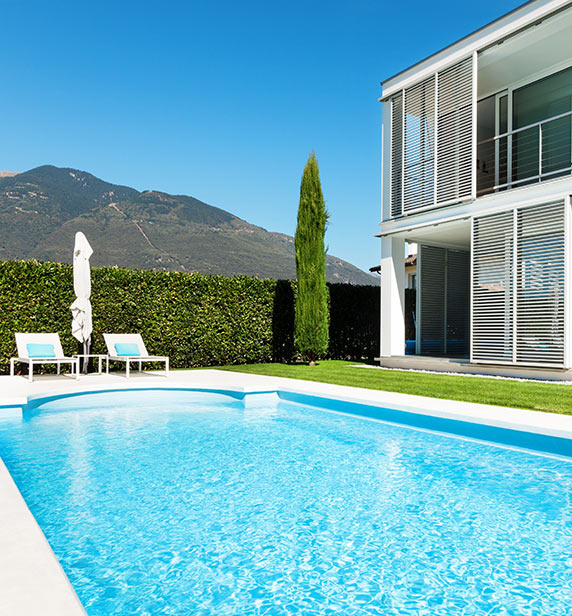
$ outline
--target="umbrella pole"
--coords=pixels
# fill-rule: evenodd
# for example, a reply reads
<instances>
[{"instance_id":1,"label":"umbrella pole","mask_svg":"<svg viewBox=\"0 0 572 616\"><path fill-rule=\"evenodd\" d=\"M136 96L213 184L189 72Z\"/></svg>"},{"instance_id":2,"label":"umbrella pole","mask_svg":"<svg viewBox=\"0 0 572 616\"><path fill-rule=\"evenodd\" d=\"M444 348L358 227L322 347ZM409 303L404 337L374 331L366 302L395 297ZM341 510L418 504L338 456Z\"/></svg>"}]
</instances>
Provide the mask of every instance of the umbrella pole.
<instances>
[{"instance_id":1,"label":"umbrella pole","mask_svg":"<svg viewBox=\"0 0 572 616\"><path fill-rule=\"evenodd\" d=\"M91 346L91 336L86 340L84 341L83 346L83 351L84 355L89 355ZM88 357L84 357L83 360L83 364L82 373L86 375L88 371L89 359Z\"/></svg>"}]
</instances>

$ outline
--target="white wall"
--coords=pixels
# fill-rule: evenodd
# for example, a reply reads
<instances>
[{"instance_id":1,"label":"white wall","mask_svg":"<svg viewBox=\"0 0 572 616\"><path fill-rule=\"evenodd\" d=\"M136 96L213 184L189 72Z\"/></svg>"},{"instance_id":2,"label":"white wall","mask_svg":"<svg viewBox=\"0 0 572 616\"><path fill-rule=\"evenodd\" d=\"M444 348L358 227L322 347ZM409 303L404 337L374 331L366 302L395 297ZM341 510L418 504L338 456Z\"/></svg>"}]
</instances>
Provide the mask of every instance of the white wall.
<instances>
[{"instance_id":1,"label":"white wall","mask_svg":"<svg viewBox=\"0 0 572 616\"><path fill-rule=\"evenodd\" d=\"M404 308L405 270L404 260L405 244L403 239L387 237L382 239L381 280L381 326L380 330L381 336L381 357L386 357L405 354L405 331Z\"/></svg>"}]
</instances>

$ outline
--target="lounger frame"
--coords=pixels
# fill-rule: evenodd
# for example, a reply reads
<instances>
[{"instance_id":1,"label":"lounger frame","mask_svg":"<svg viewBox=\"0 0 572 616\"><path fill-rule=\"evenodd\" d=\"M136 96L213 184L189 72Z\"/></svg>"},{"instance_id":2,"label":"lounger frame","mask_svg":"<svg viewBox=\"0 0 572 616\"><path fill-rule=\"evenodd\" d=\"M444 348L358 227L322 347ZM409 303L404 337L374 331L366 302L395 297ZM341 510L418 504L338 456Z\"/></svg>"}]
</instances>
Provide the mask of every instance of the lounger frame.
<instances>
[{"instance_id":1,"label":"lounger frame","mask_svg":"<svg viewBox=\"0 0 572 616\"><path fill-rule=\"evenodd\" d=\"M169 357L165 356L149 356L144 343L140 334L103 334L107 348L109 357L109 361L113 361L124 362L126 367L125 374L126 378L130 378L130 367L132 363L138 364L138 371L142 372L142 363L157 362L165 364L165 377L169 376ZM115 344L120 344L127 343L136 344L141 354L140 356L118 356L116 353Z\"/></svg>"},{"instance_id":2,"label":"lounger frame","mask_svg":"<svg viewBox=\"0 0 572 616\"><path fill-rule=\"evenodd\" d=\"M72 377L74 374L77 381L79 378L79 359L65 356L62 348L60 339L58 333L16 333L15 336L18 353L18 357L10 358L10 376L14 376L15 370L15 362L28 364L28 378L29 382L33 382L33 371L34 365L40 365L49 364L56 365L57 374L60 375L60 368L62 364L70 364ZM52 344L54 348L55 356L43 358L32 358L28 357L27 344Z\"/></svg>"}]
</instances>

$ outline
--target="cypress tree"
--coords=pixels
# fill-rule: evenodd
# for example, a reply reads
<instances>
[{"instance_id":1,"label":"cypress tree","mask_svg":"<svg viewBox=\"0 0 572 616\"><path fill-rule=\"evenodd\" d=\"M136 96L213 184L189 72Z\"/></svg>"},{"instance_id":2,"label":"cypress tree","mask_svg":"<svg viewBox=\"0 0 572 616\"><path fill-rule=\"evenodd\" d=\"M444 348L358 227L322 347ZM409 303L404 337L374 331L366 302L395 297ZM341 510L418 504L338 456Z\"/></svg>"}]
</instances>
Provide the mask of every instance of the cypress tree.
<instances>
[{"instance_id":1,"label":"cypress tree","mask_svg":"<svg viewBox=\"0 0 572 616\"><path fill-rule=\"evenodd\" d=\"M314 366L315 360L327 352L329 340L328 290L326 284L326 265L324 239L329 214L326 209L320 182L318 163L314 151L309 157L302 176L295 242L296 265L298 289L295 307L295 344L297 351Z\"/></svg>"}]
</instances>

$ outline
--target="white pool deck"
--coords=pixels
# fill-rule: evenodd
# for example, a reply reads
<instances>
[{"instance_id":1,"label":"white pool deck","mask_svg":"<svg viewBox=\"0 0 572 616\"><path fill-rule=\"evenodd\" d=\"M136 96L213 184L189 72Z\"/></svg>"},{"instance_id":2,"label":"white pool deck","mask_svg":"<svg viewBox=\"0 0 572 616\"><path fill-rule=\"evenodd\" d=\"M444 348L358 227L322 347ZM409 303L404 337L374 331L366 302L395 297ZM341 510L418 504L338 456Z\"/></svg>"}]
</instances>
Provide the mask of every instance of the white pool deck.
<instances>
[{"instance_id":1,"label":"white pool deck","mask_svg":"<svg viewBox=\"0 0 572 616\"><path fill-rule=\"evenodd\" d=\"M33 399L46 396L112 389L163 387L220 389L254 394L276 391L295 392L369 404L412 412L566 438L570 439L572 453L572 416L554 414L453 401L282 378L269 377L208 369L204 370L172 371L167 379L161 372L136 373L128 380L121 374L84 375L77 381L65 376L39 376L31 384L23 377L0 376L0 413L13 413ZM85 616L86 613L45 538L4 465L0 459L0 616Z\"/></svg>"}]
</instances>

